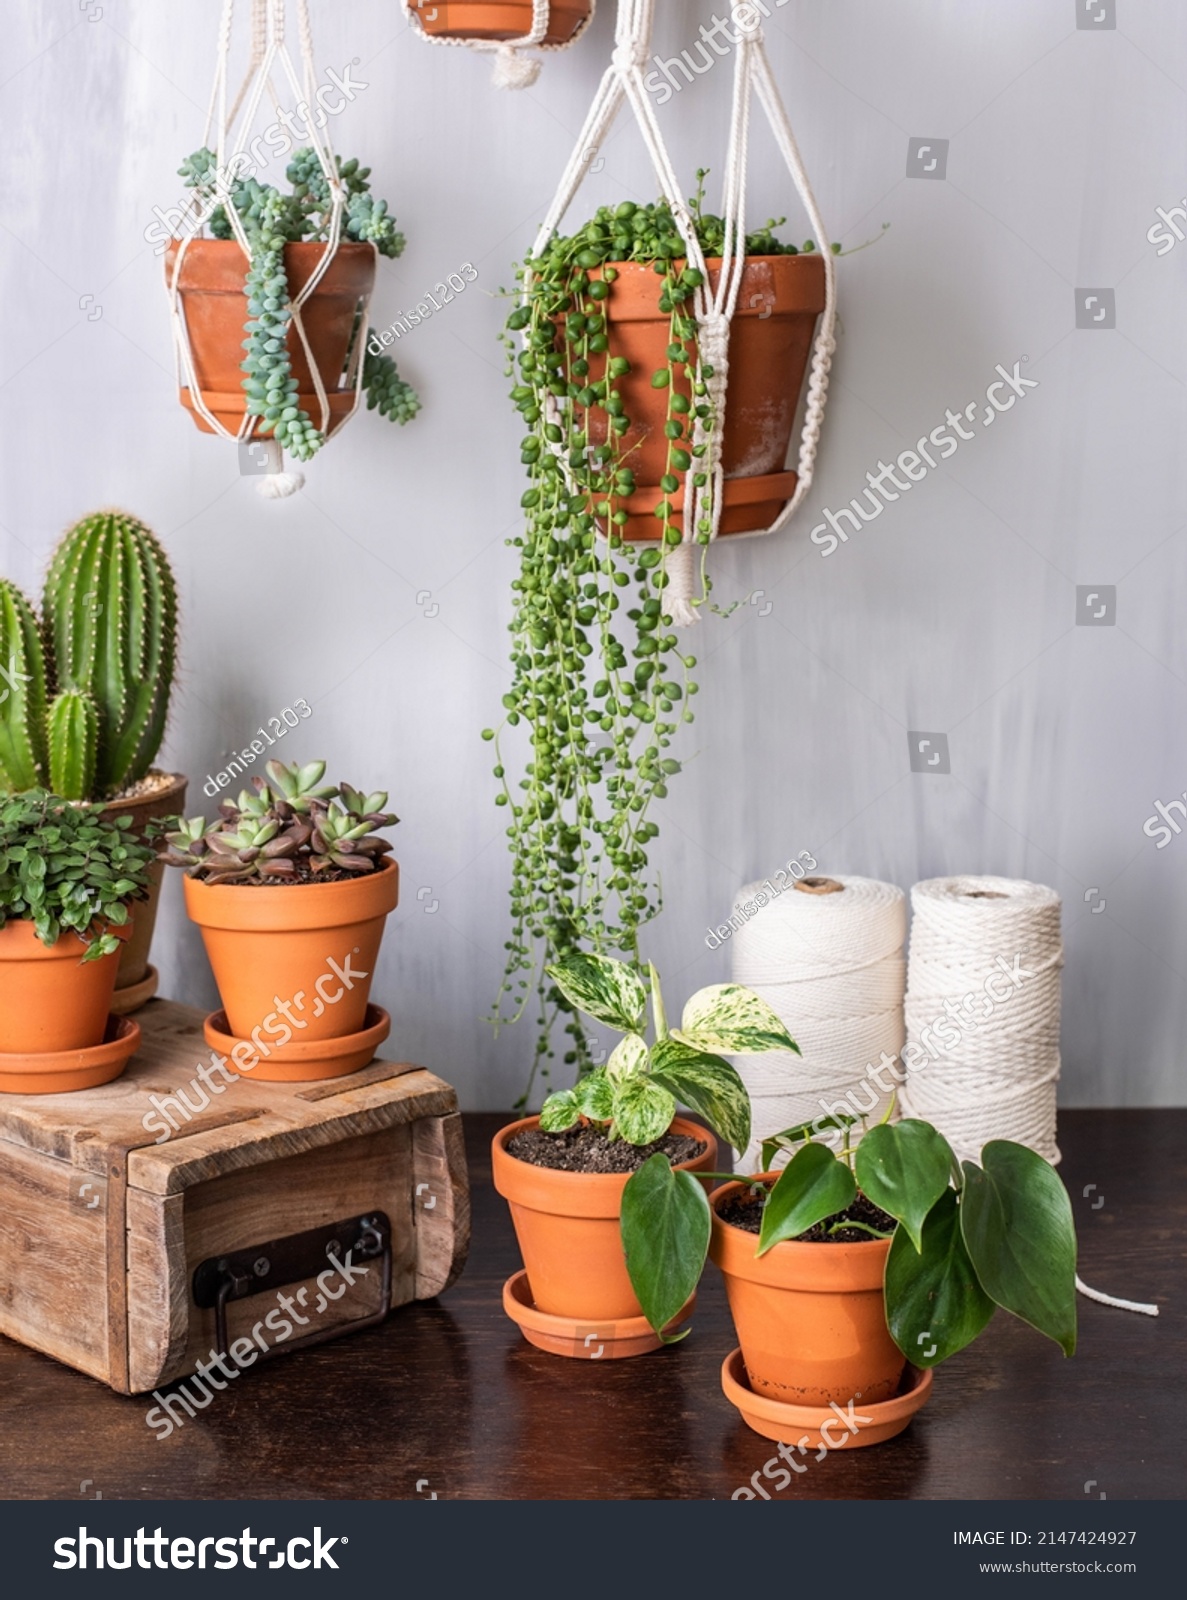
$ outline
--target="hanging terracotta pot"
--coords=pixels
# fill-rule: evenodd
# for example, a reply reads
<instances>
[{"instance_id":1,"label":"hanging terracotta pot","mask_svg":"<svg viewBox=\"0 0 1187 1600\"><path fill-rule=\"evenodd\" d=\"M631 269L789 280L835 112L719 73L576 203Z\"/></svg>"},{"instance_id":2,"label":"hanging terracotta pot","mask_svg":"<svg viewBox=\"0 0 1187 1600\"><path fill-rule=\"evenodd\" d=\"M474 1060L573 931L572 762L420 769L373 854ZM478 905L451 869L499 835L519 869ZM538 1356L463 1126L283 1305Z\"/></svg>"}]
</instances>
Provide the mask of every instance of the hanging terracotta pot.
<instances>
[{"instance_id":1,"label":"hanging terracotta pot","mask_svg":"<svg viewBox=\"0 0 1187 1600\"><path fill-rule=\"evenodd\" d=\"M249 317L245 287L248 261L237 241L194 238L187 244L177 283L197 379L204 404L230 432L237 433L247 406L242 386L245 330ZM344 385L347 366L360 325L358 315L372 291L376 273L376 250L370 243L341 242L317 287L301 308L301 320L331 409L327 432L333 433L355 406L354 384ZM295 327L290 325L286 341L301 408L320 427L321 411L304 347ZM316 241L285 245L285 265L291 295L295 298L320 263L326 246ZM202 432L214 431L197 410L189 388L182 387L180 397ZM166 251L166 283L171 284L179 243L175 239Z\"/></svg>"},{"instance_id":2,"label":"hanging terracotta pot","mask_svg":"<svg viewBox=\"0 0 1187 1600\"><path fill-rule=\"evenodd\" d=\"M853 1243L784 1241L757 1257L758 1235L722 1221L719 1213L722 1202L746 1189L743 1183L730 1183L711 1194L712 1226L710 1254L723 1273L749 1386L755 1394L793 1405L844 1406L858 1396L866 1406L891 1399L897 1392L906 1360L891 1338L886 1321L882 1284L890 1240Z\"/></svg>"},{"instance_id":3,"label":"hanging terracotta pot","mask_svg":"<svg viewBox=\"0 0 1187 1600\"><path fill-rule=\"evenodd\" d=\"M730 330L729 363L722 456L725 484L720 534L766 530L794 494L798 474L784 468L819 315L825 307L825 262L816 251L791 255L748 257ZM619 531L632 542L658 539L655 507L666 497L678 512L671 524L683 532L684 486L668 496L658 487L667 463L668 441L664 433L672 391L692 395L682 370L671 388L654 389L651 375L669 365L670 315L658 307L663 284L650 263L614 263L617 275L599 309L606 313L609 348L603 357L590 357L589 383L603 380L607 360L624 356L632 370L614 382L632 425L618 442L618 452L629 457L637 488L620 503L630 519ZM591 440L600 445L607 437L608 418L599 408L589 414ZM720 259L706 262L714 289L720 276Z\"/></svg>"},{"instance_id":4,"label":"hanging terracotta pot","mask_svg":"<svg viewBox=\"0 0 1187 1600\"><path fill-rule=\"evenodd\" d=\"M395 861L385 860L380 869L342 881L280 884L211 884L188 876L183 879L187 913L200 928L225 1012L226 1032L238 1040L265 1039L273 1051L295 1039L304 1043L359 1034L367 1025L368 999L386 919L398 902L399 871Z\"/></svg>"},{"instance_id":5,"label":"hanging terracotta pot","mask_svg":"<svg viewBox=\"0 0 1187 1600\"><path fill-rule=\"evenodd\" d=\"M87 947L74 932L64 932L51 947L41 943L30 920L13 920L0 929L0 1055L11 1057L86 1051L102 1043L107 1028L120 957L118 951L94 961L82 961ZM109 930L124 943L131 935L130 925Z\"/></svg>"},{"instance_id":6,"label":"hanging terracotta pot","mask_svg":"<svg viewBox=\"0 0 1187 1600\"><path fill-rule=\"evenodd\" d=\"M496 1190L508 1200L535 1308L546 1315L599 1324L642 1319L642 1311L627 1273L620 1231L621 1200L629 1174L585 1174L534 1166L509 1154L506 1146L518 1132L539 1127L538 1115L518 1121L500 1130L492 1144L493 1179ZM712 1172L716 1158L716 1141L705 1128L677 1118L669 1131L704 1142L706 1147L697 1157L680 1165L683 1170Z\"/></svg>"},{"instance_id":7,"label":"hanging terracotta pot","mask_svg":"<svg viewBox=\"0 0 1187 1600\"><path fill-rule=\"evenodd\" d=\"M432 37L486 40L500 42L524 37L531 31L533 20L533 0L415 0L412 9L423 32ZM593 0L550 0L548 31L541 42L554 47L568 44L591 16Z\"/></svg>"},{"instance_id":8,"label":"hanging terracotta pot","mask_svg":"<svg viewBox=\"0 0 1187 1600\"><path fill-rule=\"evenodd\" d=\"M141 1007L157 992L158 980L156 969L149 966L149 953L155 927L164 864L158 861L152 865L147 899L131 904L131 934L121 948L115 991L110 1008L115 1015L125 1015ZM165 780L153 793L113 800L103 807L103 815L109 818L132 817L132 836L144 842L150 821L183 813L188 779L184 775L149 773L148 780Z\"/></svg>"}]
</instances>

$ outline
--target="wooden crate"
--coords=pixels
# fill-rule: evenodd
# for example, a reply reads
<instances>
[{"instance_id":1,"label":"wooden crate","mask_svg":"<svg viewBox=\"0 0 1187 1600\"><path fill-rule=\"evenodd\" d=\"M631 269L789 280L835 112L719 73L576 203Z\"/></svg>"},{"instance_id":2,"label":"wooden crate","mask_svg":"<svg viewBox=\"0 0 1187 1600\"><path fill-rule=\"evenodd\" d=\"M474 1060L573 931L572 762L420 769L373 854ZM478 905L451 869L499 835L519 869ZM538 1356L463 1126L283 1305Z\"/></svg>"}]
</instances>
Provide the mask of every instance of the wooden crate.
<instances>
[{"instance_id":1,"label":"wooden crate","mask_svg":"<svg viewBox=\"0 0 1187 1600\"><path fill-rule=\"evenodd\" d=\"M416 1065L380 1061L338 1080L289 1084L196 1082L197 1067L211 1063L199 1010L155 1000L138 1014L144 1041L124 1076L111 1085L70 1095L0 1096L0 1331L105 1382L121 1393L141 1393L190 1373L216 1349L216 1309L195 1302L195 1270L206 1264L200 1284L241 1274L226 1309L228 1344L251 1336L259 1348L292 1349L299 1339L332 1337L402 1304L440 1294L461 1272L469 1241L469 1196L456 1094L448 1084ZM386 1219L391 1256L342 1261L354 1232L342 1231L338 1246L324 1242L333 1224L372 1216ZM320 1246L324 1268L279 1281L305 1265ZM390 1265L390 1294L382 1296L385 1265ZM261 1246L279 1242L274 1263ZM320 1237L290 1242L317 1229Z\"/></svg>"}]
</instances>

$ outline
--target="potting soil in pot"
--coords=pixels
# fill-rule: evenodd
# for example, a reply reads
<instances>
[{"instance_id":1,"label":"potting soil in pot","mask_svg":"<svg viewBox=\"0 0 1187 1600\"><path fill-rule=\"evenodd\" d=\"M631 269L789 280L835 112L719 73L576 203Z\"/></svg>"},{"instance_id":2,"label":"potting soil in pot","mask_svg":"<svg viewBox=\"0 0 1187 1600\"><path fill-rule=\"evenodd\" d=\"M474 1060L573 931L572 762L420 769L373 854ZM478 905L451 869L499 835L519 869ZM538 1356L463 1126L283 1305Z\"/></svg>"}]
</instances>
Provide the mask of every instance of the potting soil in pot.
<instances>
[{"instance_id":1,"label":"potting soil in pot","mask_svg":"<svg viewBox=\"0 0 1187 1600\"><path fill-rule=\"evenodd\" d=\"M671 1133L646 1146L634 1146L621 1139L610 1141L601 1130L590 1126L579 1126L561 1133L548 1133L535 1128L523 1129L506 1144L508 1154L530 1165L568 1172L594 1174L628 1174L638 1170L652 1154L665 1154L673 1165L693 1160L705 1150L706 1144L690 1137Z\"/></svg>"},{"instance_id":2,"label":"potting soil in pot","mask_svg":"<svg viewBox=\"0 0 1187 1600\"><path fill-rule=\"evenodd\" d=\"M834 1232L828 1231L840 1222L859 1222L888 1235L896 1229L895 1220L860 1193L852 1204L843 1212L825 1219L797 1237L795 1242L852 1243L868 1242L873 1235L857 1227L843 1227ZM718 1214L723 1222L753 1234L759 1235L766 1198L743 1191L732 1195L721 1203Z\"/></svg>"}]
</instances>

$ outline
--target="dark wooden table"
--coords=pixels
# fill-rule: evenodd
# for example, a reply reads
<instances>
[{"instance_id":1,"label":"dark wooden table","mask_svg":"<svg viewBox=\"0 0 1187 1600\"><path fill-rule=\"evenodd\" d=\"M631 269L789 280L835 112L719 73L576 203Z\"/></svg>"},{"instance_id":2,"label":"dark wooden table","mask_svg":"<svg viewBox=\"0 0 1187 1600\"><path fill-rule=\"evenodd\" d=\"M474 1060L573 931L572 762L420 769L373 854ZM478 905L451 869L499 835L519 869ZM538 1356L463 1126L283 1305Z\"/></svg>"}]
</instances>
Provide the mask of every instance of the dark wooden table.
<instances>
[{"instance_id":1,"label":"dark wooden table","mask_svg":"<svg viewBox=\"0 0 1187 1600\"><path fill-rule=\"evenodd\" d=\"M728 1497L773 1455L775 1447L748 1430L721 1394L718 1369L734 1341L719 1277L708 1269L690 1338L677 1347L630 1361L603 1364L550 1357L530 1348L501 1311L501 1286L519 1262L506 1207L490 1187L489 1138L505 1116L467 1117L474 1188L474 1244L464 1277L438 1302L405 1307L379 1328L254 1369L164 1442L144 1424L151 1398L127 1398L30 1350L0 1338L0 1496L11 1498L425 1498L562 1499ZM880 1446L814 1459L778 1498L1169 1499L1187 1494L1183 1442L1187 1413L1187 1110L1066 1111L1060 1117L1061 1172L1073 1198L1081 1240L1081 1275L1093 1286L1163 1308L1156 1320L1080 1301L1080 1349L1070 1362L1052 1344L1000 1313L977 1344L938 1369L932 1401L903 1436ZM85 1312L89 1286L79 1284L79 1309Z\"/></svg>"}]
</instances>

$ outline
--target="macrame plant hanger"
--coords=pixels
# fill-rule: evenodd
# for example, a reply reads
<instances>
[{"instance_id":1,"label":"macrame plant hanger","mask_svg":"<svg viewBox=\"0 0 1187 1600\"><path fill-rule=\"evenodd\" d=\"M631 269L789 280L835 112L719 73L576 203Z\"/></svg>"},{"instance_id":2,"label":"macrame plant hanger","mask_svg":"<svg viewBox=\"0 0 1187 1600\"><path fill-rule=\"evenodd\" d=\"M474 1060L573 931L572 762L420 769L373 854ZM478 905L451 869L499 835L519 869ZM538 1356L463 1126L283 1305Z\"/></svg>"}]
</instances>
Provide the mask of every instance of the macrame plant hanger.
<instances>
[{"instance_id":1,"label":"macrame plant hanger","mask_svg":"<svg viewBox=\"0 0 1187 1600\"><path fill-rule=\"evenodd\" d=\"M650 56L656 0L619 0L615 49L532 251L537 259L558 227L625 99L629 103L646 144L663 198L668 202L691 264L702 274L702 286L695 291L694 312L698 325L698 377L706 386L714 425L708 433L698 422L694 443L707 445L705 456L694 459L686 475L682 542L664 553L668 582L665 605L677 627L699 621L694 599L697 508L711 522L710 542L718 535L723 502L722 444L727 402L729 332L745 269L745 204L750 116L755 98L761 105L811 223L824 260L825 298L811 360L794 493L773 523L755 535L777 532L795 513L810 489L827 397L829 372L835 347L835 264L821 216L784 106L770 70L761 25L745 30L736 18L740 0L731 0L738 37L735 49L732 108L724 187L725 241L718 283L713 288L689 208L681 193L644 79ZM709 483L698 490L692 482L694 472L708 472ZM530 263L524 292L530 287Z\"/></svg>"},{"instance_id":2,"label":"macrame plant hanger","mask_svg":"<svg viewBox=\"0 0 1187 1600\"><path fill-rule=\"evenodd\" d=\"M532 0L532 26L523 37L503 41L466 37L447 36L430 32L424 26L425 15L435 12L436 0L402 0L403 8L413 29L429 44L468 48L479 52L494 53L495 59L492 81L497 88L520 89L532 86L538 78L542 63L535 57L521 53L529 50L553 53L568 48L586 32L596 12L596 0L591 0L589 15L580 23L571 38L561 43L545 43L551 27L551 0Z\"/></svg>"},{"instance_id":3,"label":"macrame plant hanger","mask_svg":"<svg viewBox=\"0 0 1187 1600\"><path fill-rule=\"evenodd\" d=\"M250 264L253 252L243 223L233 203L232 192L240 165L252 164L246 148L266 89L275 111L282 109L272 74L279 67L297 105L314 106L317 81L307 0L296 0L301 66L300 76L286 42L286 0L251 0L251 54L246 74L228 111L228 70L236 0L224 0L218 39L216 67L202 143L209 147L213 127L216 134L216 190L192 221L192 229L179 242L169 282L178 387L188 387L194 409L216 434L242 443L251 438L258 419L246 411L237 432L231 433L208 407L199 386L179 284L183 261L191 239L221 203L236 240ZM328 438L332 418L328 395L303 324L302 308L321 282L338 249L347 196L339 177L327 125L317 129L312 113L305 117L308 143L314 150L332 196L329 231L321 256L312 274L291 302L291 320L309 366L320 416L318 428ZM336 433L357 411L362 393L364 351L369 325L369 296L363 296L345 382L353 392L353 403L331 430ZM282 498L302 488L305 476L297 470L284 471L283 453L277 440L261 436L257 441L269 450L271 471L261 478L258 489L267 498Z\"/></svg>"}]
</instances>

